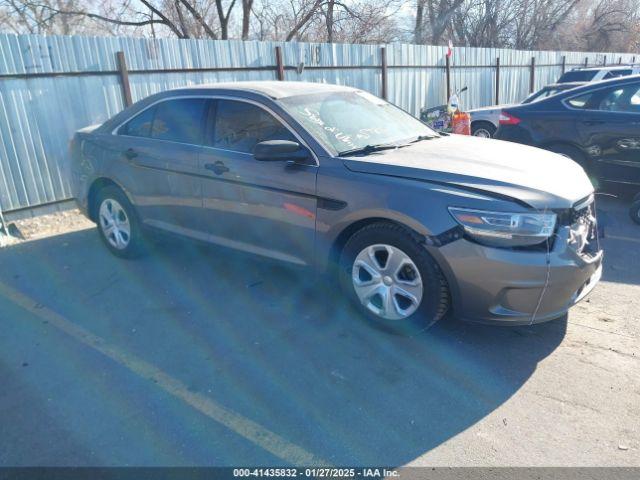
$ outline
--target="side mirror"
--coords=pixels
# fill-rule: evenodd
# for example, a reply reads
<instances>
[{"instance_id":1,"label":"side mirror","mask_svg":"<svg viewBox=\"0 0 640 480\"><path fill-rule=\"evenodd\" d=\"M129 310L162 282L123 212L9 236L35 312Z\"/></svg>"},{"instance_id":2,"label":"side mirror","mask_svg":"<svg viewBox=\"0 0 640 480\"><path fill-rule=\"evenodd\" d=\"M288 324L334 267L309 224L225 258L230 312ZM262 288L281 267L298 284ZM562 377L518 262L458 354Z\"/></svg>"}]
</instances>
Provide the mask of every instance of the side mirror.
<instances>
[{"instance_id":1,"label":"side mirror","mask_svg":"<svg viewBox=\"0 0 640 480\"><path fill-rule=\"evenodd\" d=\"M254 146L253 155L256 160L263 161L287 161L302 162L310 158L310 153L307 148L296 142L285 140L271 140L258 143Z\"/></svg>"}]
</instances>

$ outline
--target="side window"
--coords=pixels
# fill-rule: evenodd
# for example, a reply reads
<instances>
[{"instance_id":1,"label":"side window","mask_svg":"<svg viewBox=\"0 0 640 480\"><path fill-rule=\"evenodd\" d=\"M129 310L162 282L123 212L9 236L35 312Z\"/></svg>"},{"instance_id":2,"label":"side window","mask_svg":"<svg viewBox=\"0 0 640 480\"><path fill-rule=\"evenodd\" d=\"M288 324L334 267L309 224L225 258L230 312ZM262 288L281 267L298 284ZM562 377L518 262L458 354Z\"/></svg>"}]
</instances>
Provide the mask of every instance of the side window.
<instances>
[{"instance_id":1,"label":"side window","mask_svg":"<svg viewBox=\"0 0 640 480\"><path fill-rule=\"evenodd\" d=\"M139 137L149 137L150 135L155 111L155 107L152 107L145 110L130 120L119 128L118 134Z\"/></svg>"},{"instance_id":2,"label":"side window","mask_svg":"<svg viewBox=\"0 0 640 480\"><path fill-rule=\"evenodd\" d=\"M605 92L597 107L600 110L618 112L623 112L640 113L640 84L632 84L619 88L611 89Z\"/></svg>"},{"instance_id":3,"label":"side window","mask_svg":"<svg viewBox=\"0 0 640 480\"><path fill-rule=\"evenodd\" d=\"M195 144L201 143L201 135L203 123L205 107L207 103L206 99L199 98L169 100L158 104L153 122L151 137L156 139Z\"/></svg>"},{"instance_id":4,"label":"side window","mask_svg":"<svg viewBox=\"0 0 640 480\"><path fill-rule=\"evenodd\" d=\"M593 95L592 93L582 95L578 96L567 99L566 101L571 107L579 109L584 109L588 105L590 100Z\"/></svg>"},{"instance_id":5,"label":"side window","mask_svg":"<svg viewBox=\"0 0 640 480\"><path fill-rule=\"evenodd\" d=\"M246 153L252 153L254 147L257 143L268 140L296 140L292 133L278 120L262 108L249 103L229 100L219 100L217 104L213 138L206 139L210 146Z\"/></svg>"}]
</instances>

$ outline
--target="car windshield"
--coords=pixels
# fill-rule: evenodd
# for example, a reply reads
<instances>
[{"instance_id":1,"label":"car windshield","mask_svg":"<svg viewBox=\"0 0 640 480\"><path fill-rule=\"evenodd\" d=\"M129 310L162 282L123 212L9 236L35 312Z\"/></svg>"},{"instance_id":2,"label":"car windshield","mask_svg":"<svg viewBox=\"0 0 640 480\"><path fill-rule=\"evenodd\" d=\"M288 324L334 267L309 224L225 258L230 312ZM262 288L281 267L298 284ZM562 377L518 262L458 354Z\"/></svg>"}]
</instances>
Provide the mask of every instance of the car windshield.
<instances>
[{"instance_id":1,"label":"car windshield","mask_svg":"<svg viewBox=\"0 0 640 480\"><path fill-rule=\"evenodd\" d=\"M427 137L438 137L437 133L409 114L397 107L364 91L347 91L295 96L283 99L282 103L286 110L299 122L334 155L356 150L381 146L398 145Z\"/></svg>"}]
</instances>

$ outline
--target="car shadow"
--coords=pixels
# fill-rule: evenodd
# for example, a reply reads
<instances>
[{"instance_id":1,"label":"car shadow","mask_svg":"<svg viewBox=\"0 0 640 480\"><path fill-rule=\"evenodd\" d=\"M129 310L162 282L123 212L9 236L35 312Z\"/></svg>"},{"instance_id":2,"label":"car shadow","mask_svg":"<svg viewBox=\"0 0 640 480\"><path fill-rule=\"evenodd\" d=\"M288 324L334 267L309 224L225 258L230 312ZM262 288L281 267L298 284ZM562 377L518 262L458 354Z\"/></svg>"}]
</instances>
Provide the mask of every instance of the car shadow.
<instances>
[{"instance_id":1,"label":"car shadow","mask_svg":"<svg viewBox=\"0 0 640 480\"><path fill-rule=\"evenodd\" d=\"M633 285L640 285L640 256L638 252L640 245L640 226L631 220L628 213L629 204L624 197L617 198L600 196L597 199L597 213L598 221L604 230L604 238L600 240L605 252L603 275L602 279L605 281Z\"/></svg>"},{"instance_id":2,"label":"car shadow","mask_svg":"<svg viewBox=\"0 0 640 480\"><path fill-rule=\"evenodd\" d=\"M292 269L233 252L176 241L153 245L151 255L132 262L110 256L92 229L20 244L0 251L0 281L13 286L34 300L127 352L154 365L228 409L251 420L330 463L340 465L401 465L412 461L483 419L515 394L534 372L538 363L558 347L566 332L566 318L530 327L496 327L466 324L451 320L439 322L427 332L410 338L384 333L370 326L344 301L333 282L298 269ZM193 465L225 465L225 457L184 448L184 462ZM273 457L256 446L246 464L273 464ZM126 395L126 389L115 388L113 395ZM166 464L166 459L157 458L157 465ZM206 427L198 435L207 436ZM204 426L212 420L203 417Z\"/></svg>"}]
</instances>

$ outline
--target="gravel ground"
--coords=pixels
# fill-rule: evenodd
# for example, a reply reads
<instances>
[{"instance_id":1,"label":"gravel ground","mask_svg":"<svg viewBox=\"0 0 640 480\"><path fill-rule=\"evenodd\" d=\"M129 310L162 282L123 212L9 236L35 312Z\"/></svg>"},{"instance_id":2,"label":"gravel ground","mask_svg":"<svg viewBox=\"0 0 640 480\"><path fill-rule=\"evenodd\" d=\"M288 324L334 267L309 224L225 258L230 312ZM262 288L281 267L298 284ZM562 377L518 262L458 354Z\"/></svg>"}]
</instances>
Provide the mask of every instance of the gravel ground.
<instances>
[{"instance_id":1,"label":"gravel ground","mask_svg":"<svg viewBox=\"0 0 640 480\"><path fill-rule=\"evenodd\" d=\"M10 245L26 241L38 239L94 227L95 224L82 215L78 209L73 209L32 218L24 219L8 223L15 225L17 232L12 228L12 236L3 238L5 245Z\"/></svg>"}]
</instances>

